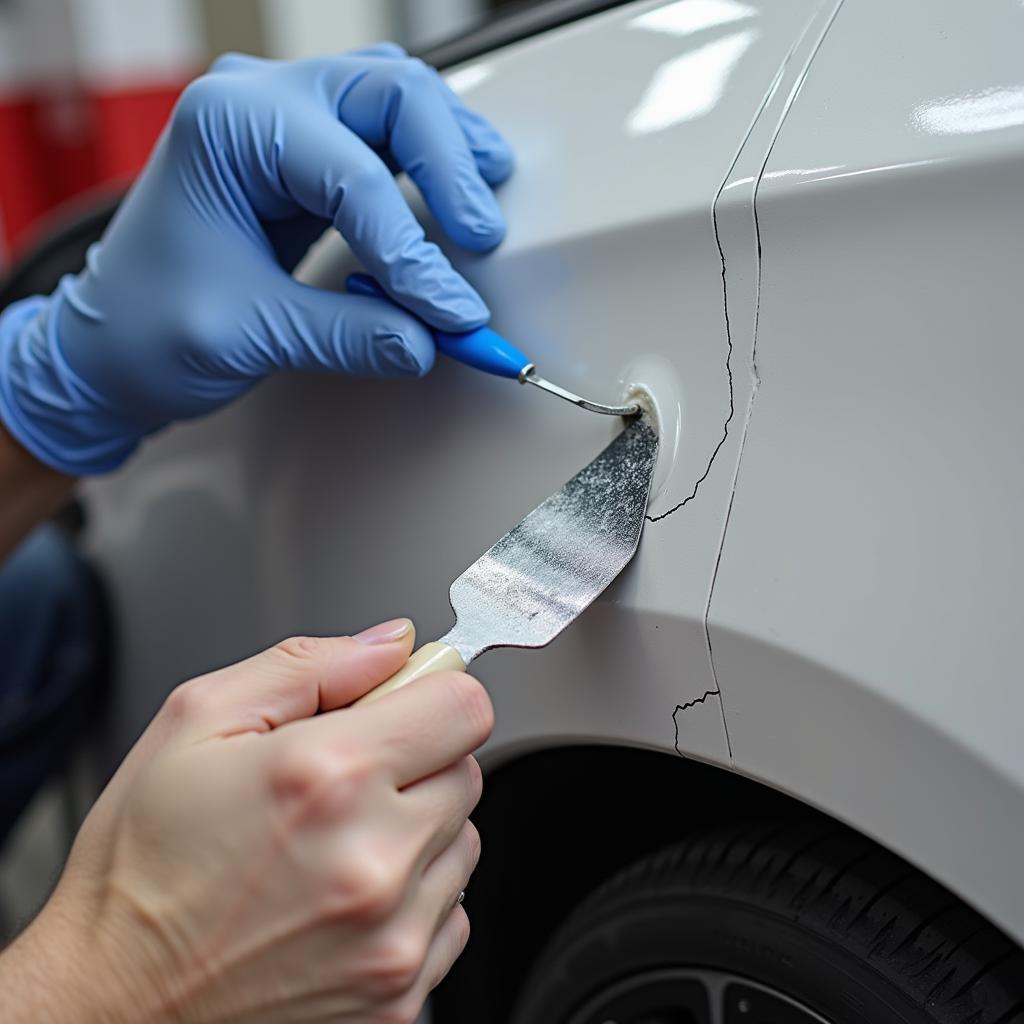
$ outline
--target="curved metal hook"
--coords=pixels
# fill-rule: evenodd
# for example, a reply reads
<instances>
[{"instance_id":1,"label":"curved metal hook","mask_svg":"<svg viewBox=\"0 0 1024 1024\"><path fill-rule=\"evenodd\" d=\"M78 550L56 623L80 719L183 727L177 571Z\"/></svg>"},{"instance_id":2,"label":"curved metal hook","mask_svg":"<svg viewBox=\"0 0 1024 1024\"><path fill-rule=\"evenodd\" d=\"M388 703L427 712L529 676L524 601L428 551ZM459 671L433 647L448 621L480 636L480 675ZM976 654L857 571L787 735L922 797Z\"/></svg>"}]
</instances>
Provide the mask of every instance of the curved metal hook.
<instances>
[{"instance_id":1,"label":"curved metal hook","mask_svg":"<svg viewBox=\"0 0 1024 1024\"><path fill-rule=\"evenodd\" d=\"M624 405L610 405L594 402L570 392L538 375L534 364L530 363L525 366L520 373L518 379L521 384L532 384L583 409L600 414L629 418L637 415L642 411L638 403L631 403Z\"/></svg>"}]
</instances>

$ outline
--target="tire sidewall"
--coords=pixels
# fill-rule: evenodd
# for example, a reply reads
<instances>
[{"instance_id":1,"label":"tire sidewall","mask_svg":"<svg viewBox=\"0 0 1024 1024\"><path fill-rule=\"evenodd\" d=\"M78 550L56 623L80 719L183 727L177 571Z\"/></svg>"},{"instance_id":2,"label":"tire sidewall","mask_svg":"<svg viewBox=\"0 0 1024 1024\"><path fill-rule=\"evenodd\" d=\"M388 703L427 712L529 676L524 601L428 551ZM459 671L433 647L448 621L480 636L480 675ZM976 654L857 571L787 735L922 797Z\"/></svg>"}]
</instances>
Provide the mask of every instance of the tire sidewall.
<instances>
[{"instance_id":1,"label":"tire sidewall","mask_svg":"<svg viewBox=\"0 0 1024 1024\"><path fill-rule=\"evenodd\" d=\"M669 967L703 968L730 973L771 988L806 1006L834 1024L935 1024L889 982L881 968L797 920L761 906L719 896L660 892L646 896L624 894L571 922L541 959L512 1018L515 1024L568 1024L572 1015L604 989L631 976Z\"/></svg>"}]
</instances>

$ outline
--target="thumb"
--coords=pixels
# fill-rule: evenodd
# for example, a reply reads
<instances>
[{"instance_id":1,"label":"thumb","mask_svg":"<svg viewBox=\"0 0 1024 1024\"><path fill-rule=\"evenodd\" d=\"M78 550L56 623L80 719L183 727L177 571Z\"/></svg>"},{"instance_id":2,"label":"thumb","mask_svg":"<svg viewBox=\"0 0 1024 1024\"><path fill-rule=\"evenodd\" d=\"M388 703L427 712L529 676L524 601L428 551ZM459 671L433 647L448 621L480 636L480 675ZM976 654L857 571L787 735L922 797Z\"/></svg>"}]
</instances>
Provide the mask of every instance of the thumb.
<instances>
[{"instance_id":1,"label":"thumb","mask_svg":"<svg viewBox=\"0 0 1024 1024\"><path fill-rule=\"evenodd\" d=\"M259 320L269 336L257 349L268 362L267 371L284 368L382 377L423 376L432 368L435 356L434 342L426 326L411 314L389 301L323 290L288 279L283 294L273 300L273 309L263 308Z\"/></svg>"},{"instance_id":2,"label":"thumb","mask_svg":"<svg viewBox=\"0 0 1024 1024\"><path fill-rule=\"evenodd\" d=\"M352 637L292 637L248 659L183 684L170 695L159 717L165 719L163 726L177 738L191 741L249 733L266 733L292 721L348 705L395 673L409 658L416 633L410 620L403 618L379 624Z\"/></svg>"}]
</instances>

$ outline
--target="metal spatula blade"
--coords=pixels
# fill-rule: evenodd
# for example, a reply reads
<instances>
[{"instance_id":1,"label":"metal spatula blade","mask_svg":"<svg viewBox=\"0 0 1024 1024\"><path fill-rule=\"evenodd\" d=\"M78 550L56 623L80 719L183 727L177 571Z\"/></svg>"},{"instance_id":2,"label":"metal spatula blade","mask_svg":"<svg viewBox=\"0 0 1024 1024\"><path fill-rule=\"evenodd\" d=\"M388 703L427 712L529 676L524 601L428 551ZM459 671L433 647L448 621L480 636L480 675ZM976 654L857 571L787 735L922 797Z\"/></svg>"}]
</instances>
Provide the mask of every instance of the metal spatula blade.
<instances>
[{"instance_id":1,"label":"metal spatula blade","mask_svg":"<svg viewBox=\"0 0 1024 1024\"><path fill-rule=\"evenodd\" d=\"M658 436L645 418L634 421L592 462L524 518L451 584L449 597L458 622L441 641L456 649L466 664L488 649L505 646L533 648L545 646L584 611L622 570L635 554L642 530L658 448Z\"/></svg>"},{"instance_id":2,"label":"metal spatula blade","mask_svg":"<svg viewBox=\"0 0 1024 1024\"><path fill-rule=\"evenodd\" d=\"M375 699L433 671L461 670L484 651L501 646L532 648L545 646L582 613L633 558L642 531L658 449L658 434L643 415L633 421L590 463L497 542L452 583L449 597L458 622L444 637L419 649L398 673L357 702Z\"/></svg>"}]
</instances>

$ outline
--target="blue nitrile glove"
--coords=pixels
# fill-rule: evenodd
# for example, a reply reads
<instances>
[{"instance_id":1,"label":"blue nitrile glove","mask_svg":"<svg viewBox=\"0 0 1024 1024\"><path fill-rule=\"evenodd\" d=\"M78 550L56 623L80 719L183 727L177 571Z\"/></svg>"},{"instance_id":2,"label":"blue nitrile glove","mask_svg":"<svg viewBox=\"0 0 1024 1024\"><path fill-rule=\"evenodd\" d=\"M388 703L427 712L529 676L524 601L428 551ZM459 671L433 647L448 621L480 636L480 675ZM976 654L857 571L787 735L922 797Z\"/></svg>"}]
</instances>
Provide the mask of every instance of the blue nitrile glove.
<instances>
[{"instance_id":1,"label":"blue nitrile glove","mask_svg":"<svg viewBox=\"0 0 1024 1024\"><path fill-rule=\"evenodd\" d=\"M287 368L379 375L423 375L432 365L435 347L423 322L450 331L465 331L488 321L488 307L435 246L425 240L388 167L407 170L445 232L461 247L488 251L504 237L504 222L490 187L507 178L513 164L509 147L484 119L465 108L434 71L388 43L345 56L283 63L230 54L187 88L148 166L79 276L65 278L53 296L17 302L0 317L0 417L14 436L39 459L69 474L101 473L119 466L143 436L174 420L201 415L240 395L273 370ZM331 223L347 239L359 260L404 309L381 299L322 291L296 282L289 274L313 240Z\"/></svg>"}]
</instances>

